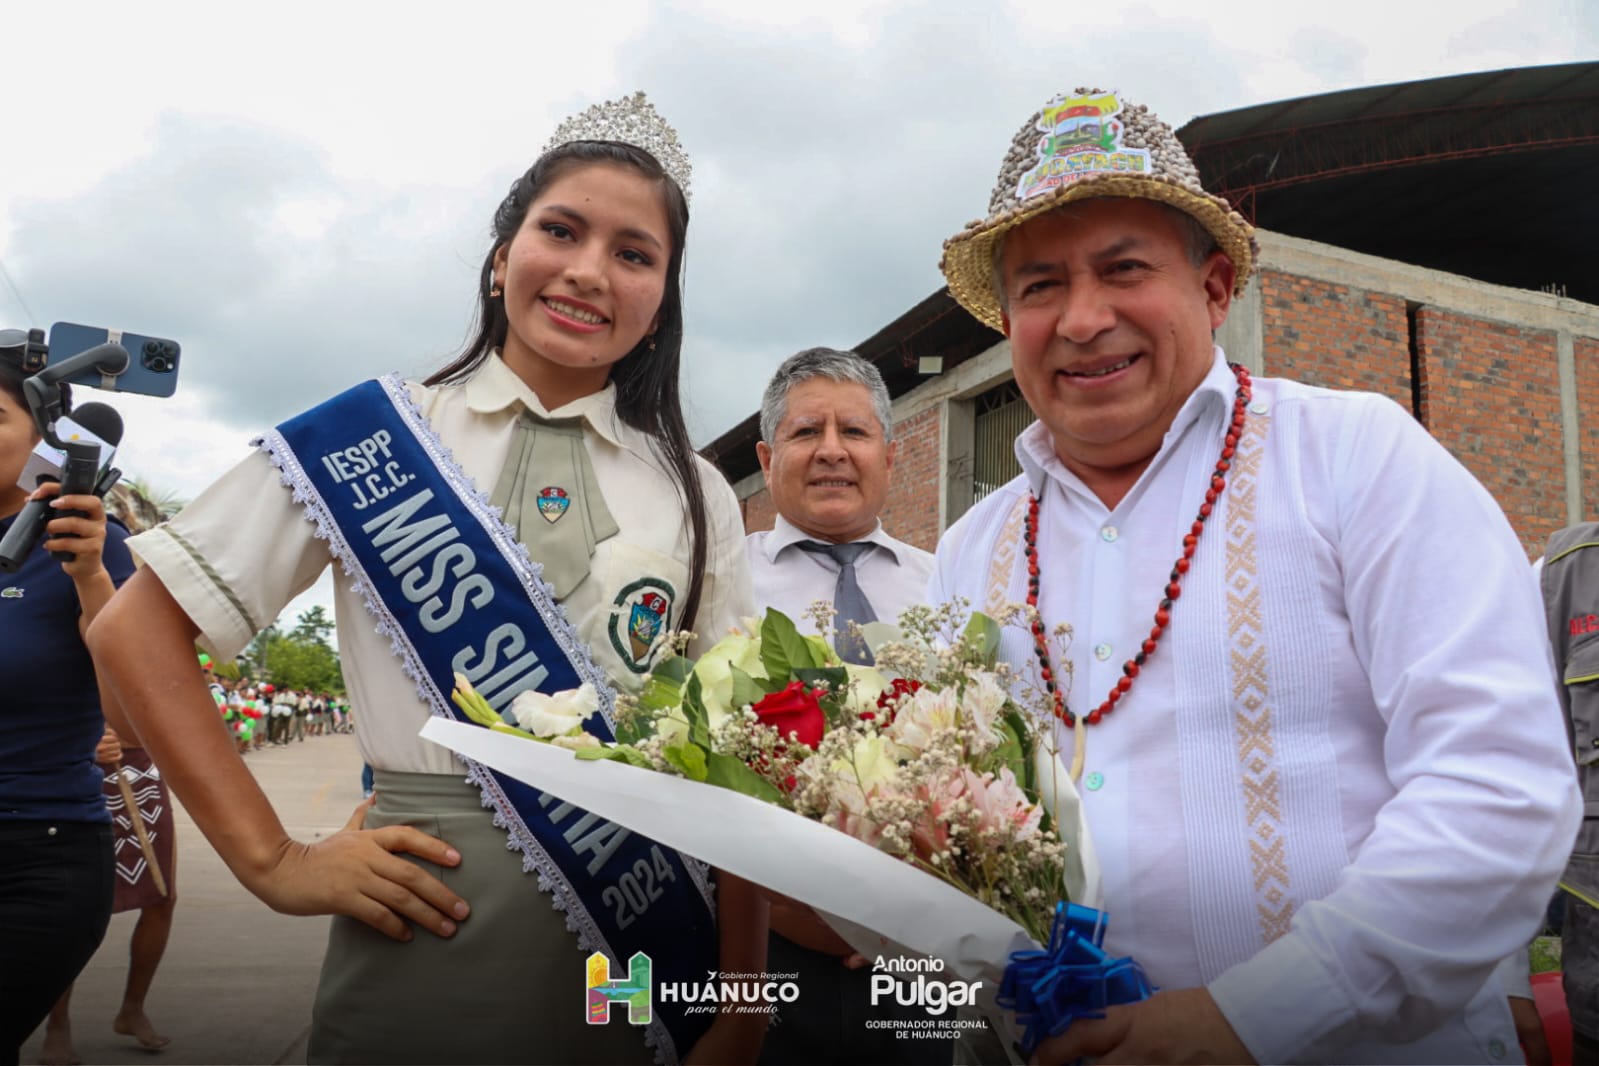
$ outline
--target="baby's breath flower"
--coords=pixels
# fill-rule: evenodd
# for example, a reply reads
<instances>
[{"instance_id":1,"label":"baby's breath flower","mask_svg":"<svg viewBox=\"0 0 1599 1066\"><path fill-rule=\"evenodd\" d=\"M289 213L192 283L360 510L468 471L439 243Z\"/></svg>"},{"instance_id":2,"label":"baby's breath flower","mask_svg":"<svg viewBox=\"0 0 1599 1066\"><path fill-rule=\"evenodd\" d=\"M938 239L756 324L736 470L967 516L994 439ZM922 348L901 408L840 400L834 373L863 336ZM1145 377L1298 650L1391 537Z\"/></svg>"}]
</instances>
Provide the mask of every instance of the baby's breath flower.
<instances>
[{"instance_id":1,"label":"baby's breath flower","mask_svg":"<svg viewBox=\"0 0 1599 1066\"><path fill-rule=\"evenodd\" d=\"M1029 722L1025 750L1054 753L1056 735L1051 701L1032 667L989 662L979 641L966 639L971 604L961 599L947 604L915 606L901 614L895 639L876 648L876 670L851 669L843 686L811 685L839 714L813 751L761 723L751 704L732 700L730 670L709 723L709 749L739 761L777 789L782 805L897 856L1014 918L1040 940L1046 938L1055 903L1062 898L1065 848L1054 827L1040 831L1036 795L1001 791L997 802L987 791L1003 766L995 762L1005 720ZM643 738L636 746L651 766L663 773L681 774L665 757L665 747L688 742L687 714L682 707L646 711L633 695L617 698L617 722ZM729 646L746 674L768 690L795 679L763 676L756 621ZM993 617L1000 626L1028 626L1038 613L1024 604L1004 604ZM830 641L837 615L824 600L804 613ZM919 693L889 696L880 710L878 697L895 677L922 683ZM694 635L678 631L663 638L672 655L684 655ZM1070 659L1061 655L1057 682L1069 693ZM1058 623L1052 633L1062 649L1070 645L1071 626Z\"/></svg>"}]
</instances>

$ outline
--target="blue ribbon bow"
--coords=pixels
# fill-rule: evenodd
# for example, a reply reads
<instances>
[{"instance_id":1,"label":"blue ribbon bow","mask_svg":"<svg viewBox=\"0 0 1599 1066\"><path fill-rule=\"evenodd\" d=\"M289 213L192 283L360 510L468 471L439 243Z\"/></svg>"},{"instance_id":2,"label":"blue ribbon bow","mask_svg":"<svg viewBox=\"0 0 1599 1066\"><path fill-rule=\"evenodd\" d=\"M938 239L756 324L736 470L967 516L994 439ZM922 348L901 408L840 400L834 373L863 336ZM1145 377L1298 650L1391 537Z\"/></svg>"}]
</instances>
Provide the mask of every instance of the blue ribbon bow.
<instances>
[{"instance_id":1,"label":"blue ribbon bow","mask_svg":"<svg viewBox=\"0 0 1599 1066\"><path fill-rule=\"evenodd\" d=\"M1136 1002L1149 998L1155 991L1138 963L1130 958L1111 958L1102 948L1107 916L1096 909L1062 902L1057 906L1047 949L1013 952L996 999L1000 1006L1014 1013L1023 1031L1019 1050L1028 1058L1045 1038L1058 1035L1079 1018L1102 1018L1105 1007Z\"/></svg>"}]
</instances>

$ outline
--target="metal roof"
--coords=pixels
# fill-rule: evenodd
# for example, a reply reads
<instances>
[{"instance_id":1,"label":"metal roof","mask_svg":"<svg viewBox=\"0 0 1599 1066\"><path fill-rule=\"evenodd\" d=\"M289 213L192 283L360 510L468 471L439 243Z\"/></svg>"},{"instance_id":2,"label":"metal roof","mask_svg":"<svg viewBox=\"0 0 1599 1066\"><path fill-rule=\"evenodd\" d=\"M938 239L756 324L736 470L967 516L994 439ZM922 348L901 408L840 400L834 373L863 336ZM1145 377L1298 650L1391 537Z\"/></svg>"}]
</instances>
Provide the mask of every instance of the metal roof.
<instances>
[{"instance_id":1,"label":"metal roof","mask_svg":"<svg viewBox=\"0 0 1599 1066\"><path fill-rule=\"evenodd\" d=\"M1513 287L1556 291L1586 302L1599 303L1599 270L1594 265L1593 243L1599 239L1599 200L1592 191L1599 168L1599 61L1496 71L1329 93L1199 117L1178 130L1208 188L1224 196L1262 228Z\"/></svg>"}]
</instances>

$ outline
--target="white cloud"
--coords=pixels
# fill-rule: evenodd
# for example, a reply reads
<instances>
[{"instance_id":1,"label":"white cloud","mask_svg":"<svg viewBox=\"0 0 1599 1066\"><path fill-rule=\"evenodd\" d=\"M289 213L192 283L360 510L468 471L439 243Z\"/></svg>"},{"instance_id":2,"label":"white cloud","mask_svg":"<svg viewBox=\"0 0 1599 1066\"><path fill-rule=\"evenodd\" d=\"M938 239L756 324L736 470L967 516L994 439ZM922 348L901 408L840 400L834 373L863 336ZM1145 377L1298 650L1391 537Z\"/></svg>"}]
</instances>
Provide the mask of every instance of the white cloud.
<instances>
[{"instance_id":1,"label":"white cloud","mask_svg":"<svg viewBox=\"0 0 1599 1066\"><path fill-rule=\"evenodd\" d=\"M1177 125L1201 114L1318 92L1500 67L1580 60L1599 53L1599 16L1585 0L1427 5L1355 0L1332 7L1240 0L1213 14L1177 0L1096 6L1041 0L773 4L591 0L581 5L494 3L411 7L293 2L252 9L206 3L26 5L7 11L7 52L6 165L0 169L0 258L39 321L0 287L0 326L46 325L59 318L175 337L185 346L179 395L170 402L108 396L128 421L122 465L155 484L191 495L243 454L249 436L355 381L395 368L415 375L446 362L464 340L492 209L564 114L642 86L679 128L697 166L686 292L685 391L697 440L705 441L750 413L775 363L800 347L858 343L936 288L940 241L984 209L998 160L1016 127L1045 96L1082 83L1118 88Z\"/></svg>"}]
</instances>

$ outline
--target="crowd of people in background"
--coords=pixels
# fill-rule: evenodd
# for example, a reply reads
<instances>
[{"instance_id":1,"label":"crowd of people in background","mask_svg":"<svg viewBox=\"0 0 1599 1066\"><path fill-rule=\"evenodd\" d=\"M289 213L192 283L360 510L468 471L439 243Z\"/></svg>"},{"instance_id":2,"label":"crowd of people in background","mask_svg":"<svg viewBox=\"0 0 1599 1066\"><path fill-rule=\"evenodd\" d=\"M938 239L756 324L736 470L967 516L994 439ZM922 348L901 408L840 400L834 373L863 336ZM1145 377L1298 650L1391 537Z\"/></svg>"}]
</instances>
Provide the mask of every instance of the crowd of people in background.
<instances>
[{"instance_id":1,"label":"crowd of people in background","mask_svg":"<svg viewBox=\"0 0 1599 1066\"><path fill-rule=\"evenodd\" d=\"M234 679L218 678L212 673L208 657L202 656L213 698L241 756L268 746L286 747L293 741L303 741L307 735L317 736L354 732L354 726L347 697L320 691L279 689L271 683L245 678Z\"/></svg>"}]
</instances>

